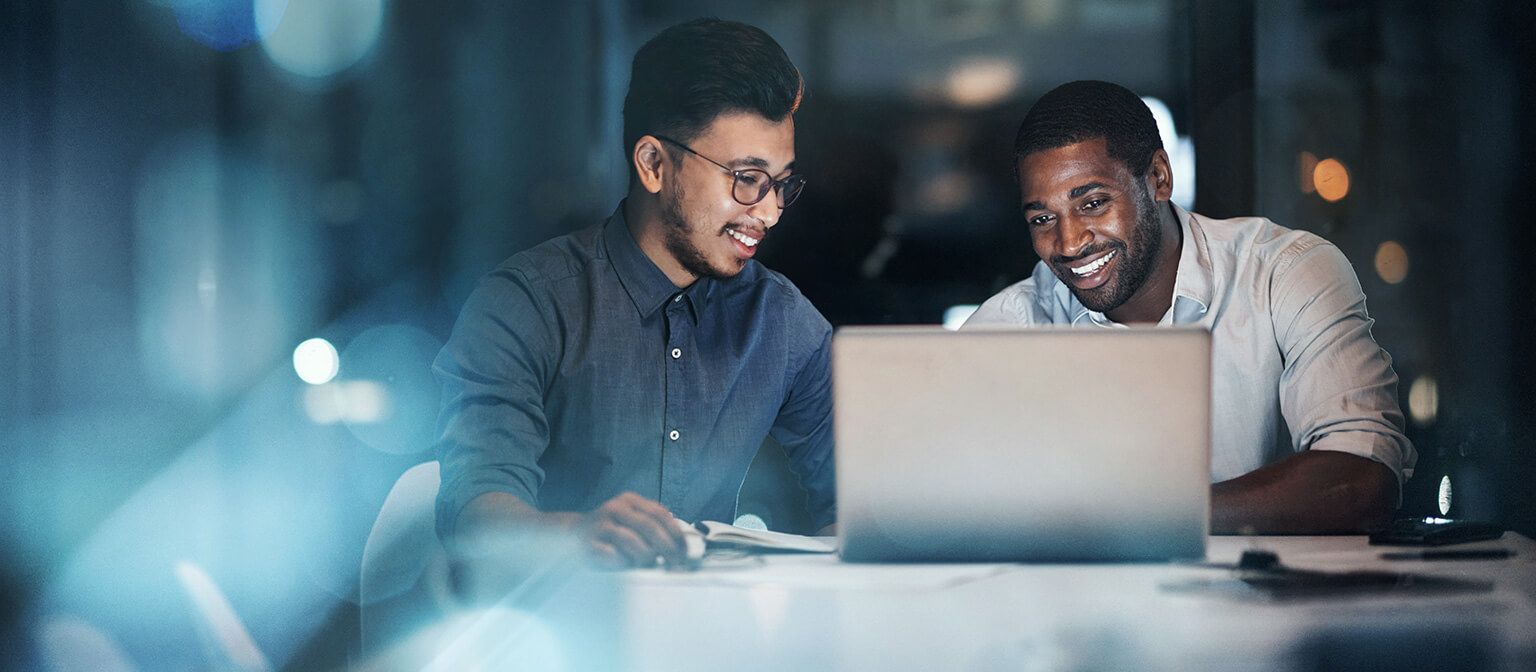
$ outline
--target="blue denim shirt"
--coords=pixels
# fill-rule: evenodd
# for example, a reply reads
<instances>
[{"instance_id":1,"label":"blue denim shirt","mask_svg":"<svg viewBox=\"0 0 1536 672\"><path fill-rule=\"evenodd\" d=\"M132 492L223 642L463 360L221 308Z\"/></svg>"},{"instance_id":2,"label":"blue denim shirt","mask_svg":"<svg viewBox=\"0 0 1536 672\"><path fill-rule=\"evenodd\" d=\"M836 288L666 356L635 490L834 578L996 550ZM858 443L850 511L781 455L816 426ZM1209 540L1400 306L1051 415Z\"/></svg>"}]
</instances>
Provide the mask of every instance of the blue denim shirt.
<instances>
[{"instance_id":1,"label":"blue denim shirt","mask_svg":"<svg viewBox=\"0 0 1536 672\"><path fill-rule=\"evenodd\" d=\"M625 223L622 206L603 224L548 241L514 256L483 279L471 295L433 368L444 390L438 449L442 480L437 506L438 533L451 535L460 510L475 497L492 491L511 493L543 511L588 511L626 490L657 500L683 520L734 520L737 496L751 461L769 434L786 450L792 470L806 492L817 529L835 519L829 360L831 326L787 279L751 260L737 276L722 280L703 278L681 291L643 254Z\"/></svg>"}]
</instances>

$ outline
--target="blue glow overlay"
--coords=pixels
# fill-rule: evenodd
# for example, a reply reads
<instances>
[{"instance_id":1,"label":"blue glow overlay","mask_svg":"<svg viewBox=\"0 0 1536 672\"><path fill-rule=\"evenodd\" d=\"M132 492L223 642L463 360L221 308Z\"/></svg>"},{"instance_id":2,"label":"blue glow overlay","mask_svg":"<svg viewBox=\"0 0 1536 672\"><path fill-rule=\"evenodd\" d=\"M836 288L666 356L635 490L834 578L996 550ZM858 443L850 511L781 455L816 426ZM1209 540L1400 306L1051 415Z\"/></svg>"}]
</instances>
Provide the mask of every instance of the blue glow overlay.
<instances>
[{"instance_id":1,"label":"blue glow overlay","mask_svg":"<svg viewBox=\"0 0 1536 672\"><path fill-rule=\"evenodd\" d=\"M291 73L309 78L325 78L347 69L363 58L378 41L383 23L384 5L383 0L331 0L291 3L286 0L254 0L254 24L262 36L261 43L264 51L274 64Z\"/></svg>"},{"instance_id":2,"label":"blue glow overlay","mask_svg":"<svg viewBox=\"0 0 1536 672\"><path fill-rule=\"evenodd\" d=\"M250 0L169 0L179 29L187 36L208 47L221 52L234 51L260 39L254 9Z\"/></svg>"},{"instance_id":3,"label":"blue glow overlay","mask_svg":"<svg viewBox=\"0 0 1536 672\"><path fill-rule=\"evenodd\" d=\"M774 36L807 78L795 129L796 168L811 185L753 258L789 279L832 325L939 323L954 329L996 291L1028 276L1036 257L1020 215L1010 139L1030 101L1056 83L1085 78L1117 80L1148 98L1174 170L1174 202L1195 207L1194 137L1209 169L1236 154L1255 163L1247 196L1263 210L1202 215L1257 215L1326 237L1358 270L1378 340L1390 355L1420 461L1401 493L1404 519L1501 521L1530 537L1533 399L1528 341L1530 233L1516 184L1529 183L1529 114L1516 104L1534 77L1501 41L1529 3L1414 3L1278 3L1256 3L1253 87L1223 104L1189 84L1191 28L1179 2L1150 1L794 2L255 0L15 1L0 16L0 670L576 670L713 668L988 669L1069 668L1072 659L1030 658L1076 647L1107 652L1074 667L1200 669L1202 660L1141 658L1090 622L1050 622L1079 605L1113 606L1099 582L1046 581L1017 598L980 586L981 608L920 613L883 578L862 586L848 562L814 578L809 602L793 579L815 559L716 556L723 565L607 573L590 569L573 534L505 534L464 544L465 561L451 564L436 531L439 388L431 364L476 283L514 253L603 221L630 192L622 116L635 50L664 26L706 14L747 21ZM740 487L738 525L814 534L785 446L767 440ZM1113 614L1108 627L1155 628L1130 642L1282 644L1280 630L1243 630L1244 620L1146 609ZM1310 178L1321 156L1351 167L1356 187L1344 201L1323 201ZM1369 272L1382 240L1415 249L1411 278ZM1210 130L1253 107L1253 148L1239 153ZM1536 635L1523 628L1507 649L1536 660ZM993 642L952 648L993 623L1007 629ZM930 641L866 624L896 618ZM1324 610L1349 623L1372 605ZM1429 609L1384 617L1415 625ZM725 658L698 655L724 642Z\"/></svg>"}]
</instances>

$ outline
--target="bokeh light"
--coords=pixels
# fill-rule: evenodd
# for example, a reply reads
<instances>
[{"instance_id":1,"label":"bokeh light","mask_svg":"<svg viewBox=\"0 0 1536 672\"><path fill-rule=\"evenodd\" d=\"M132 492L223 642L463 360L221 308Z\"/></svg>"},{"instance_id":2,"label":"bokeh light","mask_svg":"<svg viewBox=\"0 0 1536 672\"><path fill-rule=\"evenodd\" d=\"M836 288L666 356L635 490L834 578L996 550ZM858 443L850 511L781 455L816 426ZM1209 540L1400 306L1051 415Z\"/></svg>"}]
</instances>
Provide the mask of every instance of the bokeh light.
<instances>
[{"instance_id":1,"label":"bokeh light","mask_svg":"<svg viewBox=\"0 0 1536 672\"><path fill-rule=\"evenodd\" d=\"M357 438L375 449L392 454L413 454L430 447L435 440L435 425L439 407L438 385L431 373L431 364L442 344L430 334L413 326L395 324L375 327L365 331L350 341L343 352L339 380L348 410L341 419ZM376 413L365 413L368 399L357 397L365 393L380 400ZM378 386L378 390L356 386L359 381Z\"/></svg>"},{"instance_id":2,"label":"bokeh light","mask_svg":"<svg viewBox=\"0 0 1536 672\"><path fill-rule=\"evenodd\" d=\"M1449 475L1444 475L1439 485L1437 501L1438 509L1442 516L1448 516L1451 510L1453 493L1451 479Z\"/></svg>"},{"instance_id":3,"label":"bokeh light","mask_svg":"<svg viewBox=\"0 0 1536 672\"><path fill-rule=\"evenodd\" d=\"M1435 421L1438 411L1438 386L1436 381L1432 376L1424 375L1415 379L1410 386L1408 400L1409 416L1418 424L1422 426L1431 424Z\"/></svg>"},{"instance_id":4,"label":"bokeh light","mask_svg":"<svg viewBox=\"0 0 1536 672\"><path fill-rule=\"evenodd\" d=\"M330 0L290 3L286 0L254 0L254 23L261 37L262 48L272 62L287 71L304 77L317 79L329 77L351 67L365 56L378 40L383 22L384 9L382 0Z\"/></svg>"},{"instance_id":5,"label":"bokeh light","mask_svg":"<svg viewBox=\"0 0 1536 672\"><path fill-rule=\"evenodd\" d=\"M256 24L251 0L170 0L157 3L168 5L174 13L178 28L184 35L216 51L227 52L236 50L259 39L260 35Z\"/></svg>"},{"instance_id":6,"label":"bokeh light","mask_svg":"<svg viewBox=\"0 0 1536 672\"><path fill-rule=\"evenodd\" d=\"M1317 194L1325 200L1331 202L1337 202L1346 197L1350 188L1350 175L1346 167L1336 159L1328 158L1318 162L1312 172L1312 182Z\"/></svg>"},{"instance_id":7,"label":"bokeh light","mask_svg":"<svg viewBox=\"0 0 1536 672\"><path fill-rule=\"evenodd\" d=\"M387 388L374 381L340 381L310 386L305 389L303 400L306 414L314 423L324 425L342 423L365 424L378 422L392 415Z\"/></svg>"},{"instance_id":8,"label":"bokeh light","mask_svg":"<svg viewBox=\"0 0 1536 672\"><path fill-rule=\"evenodd\" d=\"M985 107L999 103L1015 93L1022 81L1022 73L1017 63L999 59L974 59L962 63L951 70L946 78L945 91L950 101L959 106L970 108Z\"/></svg>"},{"instance_id":9,"label":"bokeh light","mask_svg":"<svg viewBox=\"0 0 1536 672\"><path fill-rule=\"evenodd\" d=\"M735 526L755 530L768 530L767 524L760 516L750 513L745 513L737 517L733 523Z\"/></svg>"},{"instance_id":10,"label":"bokeh light","mask_svg":"<svg viewBox=\"0 0 1536 672\"><path fill-rule=\"evenodd\" d=\"M1406 279L1409 269L1409 257L1405 248L1399 242L1388 240L1379 245L1374 258L1374 267L1379 277L1384 281L1390 284L1397 284L1402 282Z\"/></svg>"},{"instance_id":11,"label":"bokeh light","mask_svg":"<svg viewBox=\"0 0 1536 672\"><path fill-rule=\"evenodd\" d=\"M293 352L293 366L300 379L312 385L322 385L334 379L339 370L339 356L335 347L327 340L320 338L311 338L300 343Z\"/></svg>"},{"instance_id":12,"label":"bokeh light","mask_svg":"<svg viewBox=\"0 0 1536 672\"><path fill-rule=\"evenodd\" d=\"M927 177L919 185L913 200L918 212L928 215L945 215L959 212L974 200L980 187L980 182L974 174L957 170L947 170Z\"/></svg>"}]
</instances>

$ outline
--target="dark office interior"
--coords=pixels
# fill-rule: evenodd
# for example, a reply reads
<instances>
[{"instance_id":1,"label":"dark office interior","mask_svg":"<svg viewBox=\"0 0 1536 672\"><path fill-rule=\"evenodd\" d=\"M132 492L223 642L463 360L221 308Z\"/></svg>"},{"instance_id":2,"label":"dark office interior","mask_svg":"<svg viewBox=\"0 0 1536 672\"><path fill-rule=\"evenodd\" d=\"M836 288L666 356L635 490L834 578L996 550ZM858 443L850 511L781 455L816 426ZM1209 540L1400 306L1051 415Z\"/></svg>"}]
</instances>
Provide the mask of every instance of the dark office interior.
<instances>
[{"instance_id":1,"label":"dark office interior","mask_svg":"<svg viewBox=\"0 0 1536 672\"><path fill-rule=\"evenodd\" d=\"M1181 203L1209 217L1258 215L1329 238L1348 256L1364 288L1378 343L1391 354L1418 463L1399 513L1491 521L1536 536L1536 345L1532 345L1536 136L1531 3L1296 0L790 0L695 2L681 0L240 2L236 0L0 1L0 569L0 629L10 641L0 667L64 669L48 646L90 628L141 669L207 669L206 638L181 591L192 576L217 582L274 669L345 669L361 660L357 567L376 514L399 474L432 457L438 395L429 367L475 281L511 254L607 217L627 188L619 114L634 49L665 26L704 14L753 23L775 36L804 74L807 91L796 119L798 167L810 184L757 258L794 281L833 325L937 324L1028 275L1037 260L1019 213L1011 140L1028 105L1057 83L1109 79L1161 103ZM752 467L739 507L773 529L809 533L782 454L767 445ZM324 338L339 369L325 386L307 383L295 349Z\"/></svg>"}]
</instances>

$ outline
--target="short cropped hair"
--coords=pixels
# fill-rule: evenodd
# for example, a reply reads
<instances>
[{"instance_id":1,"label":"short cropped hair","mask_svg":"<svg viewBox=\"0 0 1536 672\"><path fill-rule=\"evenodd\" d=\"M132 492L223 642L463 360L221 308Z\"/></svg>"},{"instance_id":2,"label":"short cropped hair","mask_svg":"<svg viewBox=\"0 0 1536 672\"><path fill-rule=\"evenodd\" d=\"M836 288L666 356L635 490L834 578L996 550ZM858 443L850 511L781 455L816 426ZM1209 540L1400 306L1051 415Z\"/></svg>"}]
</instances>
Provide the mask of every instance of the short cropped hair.
<instances>
[{"instance_id":1,"label":"short cropped hair","mask_svg":"<svg viewBox=\"0 0 1536 672\"><path fill-rule=\"evenodd\" d=\"M1108 82L1085 80L1060 85L1042 96L1029 110L1016 135L1014 148L1015 165L1030 154L1103 137L1109 156L1122 162L1137 178L1145 175L1152 156L1162 145L1156 122L1150 110L1136 94L1122 86Z\"/></svg>"},{"instance_id":2,"label":"short cropped hair","mask_svg":"<svg viewBox=\"0 0 1536 672\"><path fill-rule=\"evenodd\" d=\"M633 59L631 77L623 108L625 157L629 155L638 139L645 134L661 134L687 144L723 113L752 112L778 123L798 110L803 91L803 79L780 45L761 29L741 23L711 18L700 18L669 27L643 45Z\"/></svg>"}]
</instances>

